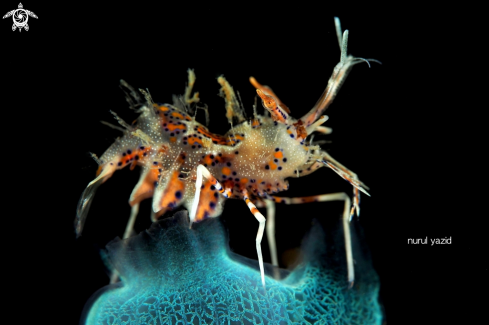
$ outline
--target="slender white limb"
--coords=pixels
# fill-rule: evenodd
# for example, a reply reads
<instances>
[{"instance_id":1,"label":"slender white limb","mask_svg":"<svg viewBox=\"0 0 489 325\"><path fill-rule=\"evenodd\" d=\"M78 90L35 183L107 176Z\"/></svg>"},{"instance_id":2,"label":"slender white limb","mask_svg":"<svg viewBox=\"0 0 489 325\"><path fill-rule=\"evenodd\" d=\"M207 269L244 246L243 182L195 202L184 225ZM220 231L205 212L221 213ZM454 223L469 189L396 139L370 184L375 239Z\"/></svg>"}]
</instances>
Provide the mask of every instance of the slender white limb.
<instances>
[{"instance_id":1,"label":"slender white limb","mask_svg":"<svg viewBox=\"0 0 489 325\"><path fill-rule=\"evenodd\" d=\"M126 129L119 127L105 121L99 121L103 124L110 127L110 128L118 130L124 133L127 131Z\"/></svg>"},{"instance_id":2,"label":"slender white limb","mask_svg":"<svg viewBox=\"0 0 489 325\"><path fill-rule=\"evenodd\" d=\"M224 197L228 198L230 195L214 177L210 173L208 169L202 165L197 166L196 187L195 195L191 210L190 217L190 225L195 219L197 210L200 197L200 192L202 184L203 178L204 177L212 182L212 184L216 187L217 191L221 193ZM265 281L263 258L261 248L261 243L265 227L266 218L261 214L253 203L249 200L247 191L243 189L243 198L247 204L248 207L259 223L259 226L256 238L256 247L258 258L259 264L262 283L264 290L266 290Z\"/></svg>"},{"instance_id":3,"label":"slender white limb","mask_svg":"<svg viewBox=\"0 0 489 325\"><path fill-rule=\"evenodd\" d=\"M155 210L151 209L151 220L152 222L156 222L158 219L157 214L153 211Z\"/></svg>"},{"instance_id":4,"label":"slender white limb","mask_svg":"<svg viewBox=\"0 0 489 325\"><path fill-rule=\"evenodd\" d=\"M341 170L336 166L332 163L328 161L321 161L334 171L340 176L351 183L354 187L358 188L360 191L369 196L371 195L366 191L366 190L362 188L363 184L363 183L359 181L357 176L354 173L353 175L348 173L343 170Z\"/></svg>"},{"instance_id":5,"label":"slender white limb","mask_svg":"<svg viewBox=\"0 0 489 325\"><path fill-rule=\"evenodd\" d=\"M274 275L275 280L280 278L278 260L275 231L275 202L268 200L264 200L266 208L267 214L266 231L270 254L272 262Z\"/></svg>"},{"instance_id":6,"label":"slender white limb","mask_svg":"<svg viewBox=\"0 0 489 325\"><path fill-rule=\"evenodd\" d=\"M338 41L340 49L341 49L342 45L342 33L340 19L338 17L334 17L335 27Z\"/></svg>"},{"instance_id":7,"label":"slender white limb","mask_svg":"<svg viewBox=\"0 0 489 325\"><path fill-rule=\"evenodd\" d=\"M211 175L209 171L206 167L202 165L198 165L197 169L196 182L196 189L194 199L192 204L191 211L189 216L190 220L190 227L195 219L200 198L200 194L202 185L203 177L204 177L212 182L218 192L222 194L225 198L229 198L231 193L223 188L221 184Z\"/></svg>"},{"instance_id":8,"label":"slender white limb","mask_svg":"<svg viewBox=\"0 0 489 325\"><path fill-rule=\"evenodd\" d=\"M130 217L126 226L125 231L123 237L123 239L129 238L133 232L134 231L134 227L135 221L139 211L139 203L135 204L131 207L131 212Z\"/></svg>"},{"instance_id":9,"label":"slender white limb","mask_svg":"<svg viewBox=\"0 0 489 325\"><path fill-rule=\"evenodd\" d=\"M352 214L352 211L348 212L351 205L350 198L344 193L345 197L345 201L342 222L343 220L343 225L345 244L346 257L347 267L348 281L350 285L350 289L352 287L355 279L354 270L351 237L350 226L350 218Z\"/></svg>"},{"instance_id":10,"label":"slender white limb","mask_svg":"<svg viewBox=\"0 0 489 325\"><path fill-rule=\"evenodd\" d=\"M122 127L126 130L124 132L128 131L132 131L133 129L133 127L128 124L114 112L111 109L110 112L121 126L124 126Z\"/></svg>"},{"instance_id":11,"label":"slender white limb","mask_svg":"<svg viewBox=\"0 0 489 325\"><path fill-rule=\"evenodd\" d=\"M360 195L359 190L355 187L353 187L353 203L356 213L359 218L360 215ZM350 216L350 222L352 218L354 213L353 212L355 211L353 211Z\"/></svg>"},{"instance_id":12,"label":"slender white limb","mask_svg":"<svg viewBox=\"0 0 489 325\"><path fill-rule=\"evenodd\" d=\"M88 212L97 188L107 179L113 174L116 168L115 166L105 165L100 174L92 181L87 185L87 187L82 194L77 207L77 212L75 222L75 228L77 237L81 236L84 225Z\"/></svg>"},{"instance_id":13,"label":"slender white limb","mask_svg":"<svg viewBox=\"0 0 489 325\"><path fill-rule=\"evenodd\" d=\"M203 170L207 171L207 170L203 165L199 165L197 168L196 183L196 187L194 199L192 204L191 211L189 216L190 220L190 227L195 218L198 205L200 197L200 193L203 179Z\"/></svg>"},{"instance_id":14,"label":"slender white limb","mask_svg":"<svg viewBox=\"0 0 489 325\"><path fill-rule=\"evenodd\" d=\"M115 268L112 272L111 276L110 277L110 284L113 284L118 282L119 278L119 274Z\"/></svg>"},{"instance_id":15,"label":"slender white limb","mask_svg":"<svg viewBox=\"0 0 489 325\"><path fill-rule=\"evenodd\" d=\"M364 183L359 180L357 175L333 158L332 156L325 152L323 152L323 159L322 163L331 169L341 177L349 182L353 187L354 200L354 204L357 216L360 216L360 208L359 204L360 200L360 195L359 190L369 196L371 195L365 190L369 188Z\"/></svg>"},{"instance_id":16,"label":"slender white limb","mask_svg":"<svg viewBox=\"0 0 489 325\"><path fill-rule=\"evenodd\" d=\"M308 135L317 130L320 126L321 125L329 119L330 118L326 115L323 115L315 122L308 127L306 128L306 132Z\"/></svg>"},{"instance_id":17,"label":"slender white limb","mask_svg":"<svg viewBox=\"0 0 489 325\"><path fill-rule=\"evenodd\" d=\"M275 234L275 203L269 200L265 200L266 207L267 211L267 219L266 228L267 238L269 245L270 252L272 263L274 266L278 267L278 258L276 245Z\"/></svg>"},{"instance_id":18,"label":"slender white limb","mask_svg":"<svg viewBox=\"0 0 489 325\"><path fill-rule=\"evenodd\" d=\"M316 131L323 134L331 134L333 131L333 129L329 127L322 126L318 126L315 130Z\"/></svg>"},{"instance_id":19,"label":"slender white limb","mask_svg":"<svg viewBox=\"0 0 489 325\"><path fill-rule=\"evenodd\" d=\"M262 284L266 293L265 278L264 271L263 258L261 248L261 243L263 236L265 226L266 218L261 214L253 203L249 200L247 191L245 189L243 192L243 198L247 204L248 207L259 223L259 226L256 238L256 247L258 258L261 276Z\"/></svg>"},{"instance_id":20,"label":"slender white limb","mask_svg":"<svg viewBox=\"0 0 489 325\"><path fill-rule=\"evenodd\" d=\"M355 279L353 257L351 240L350 225L349 226L354 207L351 206L351 201L349 197L346 193L331 193L333 194L328 194L306 197L296 197L292 198L286 197L272 197L277 203L294 204L300 204L314 202L340 201L344 201L344 209L342 217L342 222L344 235L347 270L347 277L350 287L352 287Z\"/></svg>"},{"instance_id":21,"label":"slender white limb","mask_svg":"<svg viewBox=\"0 0 489 325\"><path fill-rule=\"evenodd\" d=\"M123 237L123 239L129 238L133 232L134 226L135 221L139 211L139 203L135 204L131 207L131 212L130 217L126 226L125 231ZM110 284L112 284L118 282L119 277L119 273L114 269L110 277Z\"/></svg>"}]
</instances>

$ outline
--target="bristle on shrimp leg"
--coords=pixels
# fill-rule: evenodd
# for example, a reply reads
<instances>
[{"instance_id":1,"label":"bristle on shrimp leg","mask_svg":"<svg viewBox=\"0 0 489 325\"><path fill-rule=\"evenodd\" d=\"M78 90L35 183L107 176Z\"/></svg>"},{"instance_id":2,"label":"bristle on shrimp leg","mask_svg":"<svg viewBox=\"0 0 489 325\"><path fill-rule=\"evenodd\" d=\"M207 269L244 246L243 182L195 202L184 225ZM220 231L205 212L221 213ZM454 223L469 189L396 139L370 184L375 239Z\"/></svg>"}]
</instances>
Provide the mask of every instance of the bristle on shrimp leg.
<instances>
[{"instance_id":1,"label":"bristle on shrimp leg","mask_svg":"<svg viewBox=\"0 0 489 325\"><path fill-rule=\"evenodd\" d=\"M315 202L340 201L344 201L344 208L342 217L342 221L344 234L346 257L347 271L347 277L350 287L352 287L355 279L354 270L354 266L352 249L350 227L350 221L354 211L354 207L351 206L351 201L349 197L346 193L332 193L330 194L325 194L314 196L288 198L290 197L283 197L269 196L268 198L276 203L293 204L299 204Z\"/></svg>"}]
</instances>

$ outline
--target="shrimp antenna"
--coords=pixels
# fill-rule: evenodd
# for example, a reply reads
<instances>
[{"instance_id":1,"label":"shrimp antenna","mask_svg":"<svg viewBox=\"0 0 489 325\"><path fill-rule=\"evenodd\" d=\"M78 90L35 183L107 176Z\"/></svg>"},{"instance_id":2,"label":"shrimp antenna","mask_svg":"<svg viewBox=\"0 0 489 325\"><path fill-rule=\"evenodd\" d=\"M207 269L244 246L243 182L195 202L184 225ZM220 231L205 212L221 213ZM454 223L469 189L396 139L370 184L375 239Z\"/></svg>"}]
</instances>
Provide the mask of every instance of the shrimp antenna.
<instances>
[{"instance_id":1,"label":"shrimp antenna","mask_svg":"<svg viewBox=\"0 0 489 325\"><path fill-rule=\"evenodd\" d=\"M367 62L370 68L369 61L378 62L377 60L360 58L347 55L348 40L349 34L348 29L341 33L341 25L339 19L335 16L335 24L336 32L341 51L340 56L340 62L336 65L323 93L310 112L301 118L307 128L317 120L333 101L340 89L352 67L357 64L363 62Z\"/></svg>"}]
</instances>

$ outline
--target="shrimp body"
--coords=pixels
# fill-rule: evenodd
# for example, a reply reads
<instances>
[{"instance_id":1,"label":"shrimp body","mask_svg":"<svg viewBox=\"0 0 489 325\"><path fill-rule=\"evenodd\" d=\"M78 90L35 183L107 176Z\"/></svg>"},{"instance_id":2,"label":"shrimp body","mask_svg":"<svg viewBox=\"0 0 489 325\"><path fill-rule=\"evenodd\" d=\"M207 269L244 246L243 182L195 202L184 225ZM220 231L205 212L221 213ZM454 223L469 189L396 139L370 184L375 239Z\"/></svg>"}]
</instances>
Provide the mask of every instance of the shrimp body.
<instances>
[{"instance_id":1,"label":"shrimp body","mask_svg":"<svg viewBox=\"0 0 489 325\"><path fill-rule=\"evenodd\" d=\"M360 191L366 193L366 187L355 174L334 159L317 145L313 144L308 136L315 132L326 134L332 131L322 125L328 117L321 114L332 102L351 68L358 63L372 61L346 55L348 31L341 35L339 23L336 19L336 24L341 50L341 59L334 69L326 88L315 106L305 115L298 120L290 116L290 110L269 87L261 85L252 76L250 80L270 116L256 115L247 119L231 85L222 76L218 78L222 96L225 100L226 116L232 128L224 135L213 134L189 114L193 104L199 102L198 93L191 96L195 78L194 72L189 70L189 81L183 97L174 97L173 104L155 104L147 92L140 90L145 100L132 88L122 81L122 85L129 90L127 99L130 104L136 102L140 115L133 124L129 125L116 116L117 121L123 126L123 136L115 141L97 161L99 165L96 178L88 185L79 202L76 223L76 233L80 235L96 188L110 177L118 170L128 166L132 169L137 165L141 167L141 176L128 201L133 208L132 217L136 216L140 202L145 199L152 198L153 220L182 205L189 211L190 223L221 215L224 200L228 198L243 199L260 224L256 240L263 285L265 284L260 244L265 226L265 218L257 209L255 205L268 207L275 202L290 204L324 201L341 200L345 202L344 222L349 278L353 283L353 260L351 254L348 223L355 210L359 215L359 203ZM350 198L344 193L327 194L303 198L282 198L271 195L288 189L287 178L307 175L322 167L328 167L352 185L354 199L350 214L346 213L350 204Z\"/></svg>"},{"instance_id":2,"label":"shrimp body","mask_svg":"<svg viewBox=\"0 0 489 325\"><path fill-rule=\"evenodd\" d=\"M270 117L258 116L254 119L244 121L224 135L210 133L207 128L176 107L169 104L154 106L145 105L141 109L141 114L134 125L101 156L98 174L100 181L106 180L117 170L129 166L133 169L136 164L142 167L141 178L131 194L130 205L137 204L146 198L153 197L153 211L160 215L181 205L190 210L195 196L196 169L199 164L207 167L211 174L222 183L227 198L243 198L242 189L248 189L254 196L265 197L269 194L288 189L287 177L294 176L298 168L302 168L310 158L310 153L303 140L298 140L295 126L288 126L273 121ZM224 198L210 182L204 182L200 197L196 218L192 222L220 215Z\"/></svg>"}]
</instances>

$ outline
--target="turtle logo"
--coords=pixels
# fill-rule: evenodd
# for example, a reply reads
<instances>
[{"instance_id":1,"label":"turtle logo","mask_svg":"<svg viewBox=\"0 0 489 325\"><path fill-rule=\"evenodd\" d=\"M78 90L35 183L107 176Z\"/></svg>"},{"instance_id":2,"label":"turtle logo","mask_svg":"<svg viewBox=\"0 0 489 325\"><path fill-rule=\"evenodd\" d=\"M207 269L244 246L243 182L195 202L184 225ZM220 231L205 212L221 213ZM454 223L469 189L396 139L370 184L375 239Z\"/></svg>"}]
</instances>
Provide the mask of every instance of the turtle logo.
<instances>
[{"instance_id":1,"label":"turtle logo","mask_svg":"<svg viewBox=\"0 0 489 325\"><path fill-rule=\"evenodd\" d=\"M14 24L12 26L12 31L15 31L17 27L18 28L20 32L23 27L27 32L29 29L29 27L27 23L28 19L28 16L30 16L37 19L38 17L32 12L28 10L23 9L23 5L19 2L18 8L9 12L3 16L3 19L12 16Z\"/></svg>"}]
</instances>

